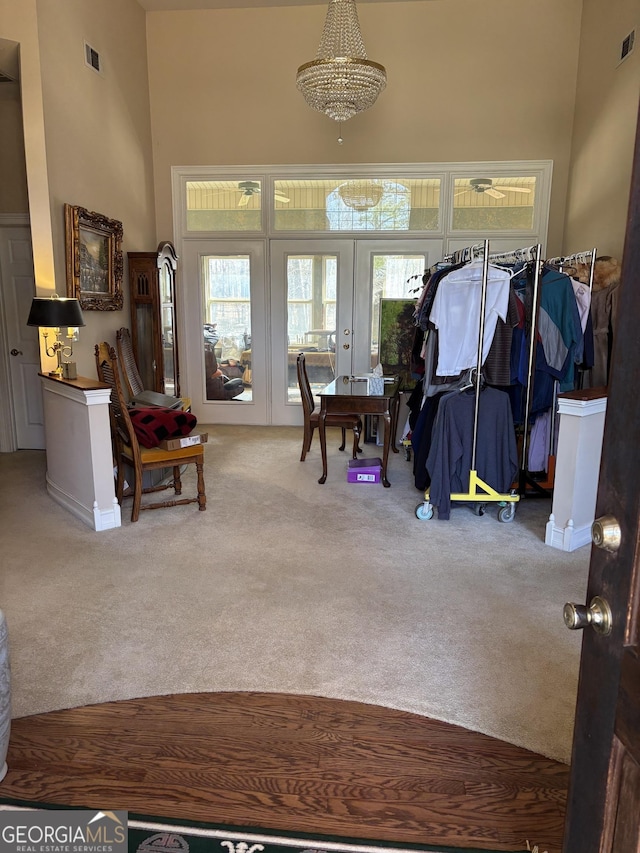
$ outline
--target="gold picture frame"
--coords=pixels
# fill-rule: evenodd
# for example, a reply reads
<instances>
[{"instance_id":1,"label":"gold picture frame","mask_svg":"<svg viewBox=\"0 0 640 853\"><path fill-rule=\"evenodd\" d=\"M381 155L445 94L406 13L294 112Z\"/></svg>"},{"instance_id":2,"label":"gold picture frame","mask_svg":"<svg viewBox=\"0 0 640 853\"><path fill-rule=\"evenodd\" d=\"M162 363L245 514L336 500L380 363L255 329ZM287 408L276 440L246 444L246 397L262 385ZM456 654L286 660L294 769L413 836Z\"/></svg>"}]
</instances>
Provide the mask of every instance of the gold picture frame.
<instances>
[{"instance_id":1,"label":"gold picture frame","mask_svg":"<svg viewBox=\"0 0 640 853\"><path fill-rule=\"evenodd\" d=\"M82 310L121 310L123 306L123 293L122 289L123 269L122 239L123 233L122 223L81 207L64 204L65 218L67 296L79 299Z\"/></svg>"}]
</instances>

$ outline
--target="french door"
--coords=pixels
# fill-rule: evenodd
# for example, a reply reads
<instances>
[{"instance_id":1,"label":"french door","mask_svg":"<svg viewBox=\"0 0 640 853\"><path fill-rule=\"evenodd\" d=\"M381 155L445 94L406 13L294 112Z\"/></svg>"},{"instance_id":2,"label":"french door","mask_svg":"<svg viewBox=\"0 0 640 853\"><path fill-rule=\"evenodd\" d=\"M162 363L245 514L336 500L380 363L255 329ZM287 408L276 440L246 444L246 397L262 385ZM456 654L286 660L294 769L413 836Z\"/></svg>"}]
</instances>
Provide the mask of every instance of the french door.
<instances>
[{"instance_id":1,"label":"french door","mask_svg":"<svg viewBox=\"0 0 640 853\"><path fill-rule=\"evenodd\" d=\"M185 240L182 249L181 311L186 368L182 372L194 413L202 423L301 425L303 419L295 363L299 352L304 351L312 389L317 392L336 376L369 372L378 362L380 354L380 319L385 300L398 300L409 307L419 291L424 270L442 257L443 241L340 239L249 241ZM270 258L266 264L267 244Z\"/></svg>"},{"instance_id":2,"label":"french door","mask_svg":"<svg viewBox=\"0 0 640 853\"><path fill-rule=\"evenodd\" d=\"M268 372L267 344L270 320L267 309L267 285L265 273L265 240L184 240L183 245L183 260L179 299L183 347L186 364L182 371L184 389L182 394L191 397L192 410L201 423L253 424L270 424L270 378Z\"/></svg>"},{"instance_id":3,"label":"french door","mask_svg":"<svg viewBox=\"0 0 640 853\"><path fill-rule=\"evenodd\" d=\"M395 299L411 302L422 284L421 277L425 268L442 257L442 240L327 240L270 241L271 308L271 415L273 424L302 424L302 414L296 376L296 360L299 352L303 350L312 390L318 391L336 376L369 372L377 364L380 350L380 312L382 300Z\"/></svg>"}]
</instances>

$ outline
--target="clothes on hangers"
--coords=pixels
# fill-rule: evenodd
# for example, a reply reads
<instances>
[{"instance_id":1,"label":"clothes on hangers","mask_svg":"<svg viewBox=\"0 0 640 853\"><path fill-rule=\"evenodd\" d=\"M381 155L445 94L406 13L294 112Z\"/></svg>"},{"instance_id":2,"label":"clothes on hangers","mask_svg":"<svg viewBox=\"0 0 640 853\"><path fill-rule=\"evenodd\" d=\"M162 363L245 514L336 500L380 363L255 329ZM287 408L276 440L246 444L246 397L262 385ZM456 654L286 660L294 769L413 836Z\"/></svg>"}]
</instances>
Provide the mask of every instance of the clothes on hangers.
<instances>
[{"instance_id":1,"label":"clothes on hangers","mask_svg":"<svg viewBox=\"0 0 640 853\"><path fill-rule=\"evenodd\" d=\"M430 477L429 501L438 508L438 519L444 520L450 519L451 493L464 493L468 491L472 458L475 395L473 391L450 391L440 399L432 432L430 449L426 462L426 468ZM476 470L480 479L501 493L508 493L518 473L518 460L514 426L509 399L507 393L487 386L480 393L479 400L476 451Z\"/></svg>"},{"instance_id":2,"label":"clothes on hangers","mask_svg":"<svg viewBox=\"0 0 640 853\"><path fill-rule=\"evenodd\" d=\"M437 290L440 281L449 273L464 266L463 262L453 265L449 264L437 269L433 270L425 282L423 290L417 302L414 314L414 323L424 332L427 328L431 309Z\"/></svg>"},{"instance_id":3,"label":"clothes on hangers","mask_svg":"<svg viewBox=\"0 0 640 853\"><path fill-rule=\"evenodd\" d=\"M430 481L426 460L431 448L433 428L439 404L446 391L459 388L461 376L477 366L479 323L483 269L482 260L472 262L466 261L437 271L430 276L417 306L414 318L418 327L412 355L412 363L418 363L417 348L421 333L423 344L419 353L424 379L419 390L412 395L412 441L415 485L419 489L426 490ZM508 285L513 271L489 264L487 271L487 294L485 306L485 356L483 372L485 380L493 385L509 386L511 380L511 342L514 328L519 320L518 301ZM465 367L449 375L442 375L439 365L439 351L443 335L449 335L454 348L463 350L460 358ZM437 299L442 301L436 307L436 317L444 316L439 329L432 320L433 306ZM458 323L450 321L461 314L465 317L465 329L461 335ZM451 285L458 293L444 292Z\"/></svg>"},{"instance_id":4,"label":"clothes on hangers","mask_svg":"<svg viewBox=\"0 0 640 853\"><path fill-rule=\"evenodd\" d=\"M553 393L553 380L558 380L560 391L574 390L575 386L575 366L584 362L585 353L589 351L589 347L585 348L585 336L570 276L545 266L540 277L540 293L536 331L537 346L533 382L531 415L552 405ZM523 413L517 402L529 380L528 373L530 338L530 329L534 319L531 315L531 299L532 271L527 267L513 277L514 292L520 301L520 320L514 337L512 353L512 381L524 388L513 388L514 414L517 423L522 421Z\"/></svg>"},{"instance_id":5,"label":"clothes on hangers","mask_svg":"<svg viewBox=\"0 0 640 853\"><path fill-rule=\"evenodd\" d=\"M453 376L477 364L478 352L478 319L480 315L483 261L474 261L455 270L447 272L439 284L433 302L429 318L438 330L438 357L436 373L440 376ZM487 276L485 319L481 364L485 361L492 343L498 317L505 321L508 309L510 273L504 269L489 265Z\"/></svg>"}]
</instances>

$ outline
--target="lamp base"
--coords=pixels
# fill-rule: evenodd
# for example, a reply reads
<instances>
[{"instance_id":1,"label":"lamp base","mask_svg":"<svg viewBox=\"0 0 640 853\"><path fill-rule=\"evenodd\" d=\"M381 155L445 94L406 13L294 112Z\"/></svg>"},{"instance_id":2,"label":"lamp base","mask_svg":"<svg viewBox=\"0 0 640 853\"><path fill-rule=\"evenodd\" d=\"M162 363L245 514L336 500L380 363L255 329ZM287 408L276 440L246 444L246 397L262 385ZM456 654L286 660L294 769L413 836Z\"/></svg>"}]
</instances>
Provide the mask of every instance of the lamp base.
<instances>
[{"instance_id":1,"label":"lamp base","mask_svg":"<svg viewBox=\"0 0 640 853\"><path fill-rule=\"evenodd\" d=\"M50 371L49 371L48 375L51 377L58 378L62 378L63 373L61 367L59 367L54 370Z\"/></svg>"}]
</instances>

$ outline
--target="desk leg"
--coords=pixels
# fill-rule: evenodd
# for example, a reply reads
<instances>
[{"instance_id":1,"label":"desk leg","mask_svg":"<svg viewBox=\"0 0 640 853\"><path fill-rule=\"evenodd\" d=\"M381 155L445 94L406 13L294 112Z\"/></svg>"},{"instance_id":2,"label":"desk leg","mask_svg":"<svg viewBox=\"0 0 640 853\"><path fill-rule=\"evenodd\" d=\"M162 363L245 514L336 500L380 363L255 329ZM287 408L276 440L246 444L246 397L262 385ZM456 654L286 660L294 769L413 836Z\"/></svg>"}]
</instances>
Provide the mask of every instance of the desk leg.
<instances>
[{"instance_id":1,"label":"desk leg","mask_svg":"<svg viewBox=\"0 0 640 853\"><path fill-rule=\"evenodd\" d=\"M394 397L391 430L392 434L391 441L391 448L394 453L399 453L399 449L396 445L396 437L397 433L401 398L399 393Z\"/></svg>"},{"instance_id":2,"label":"desk leg","mask_svg":"<svg viewBox=\"0 0 640 853\"><path fill-rule=\"evenodd\" d=\"M324 484L327 477L327 463L326 440L326 409L324 405L321 405L321 409L319 415L318 428L321 451L323 470L322 476L318 481L319 484Z\"/></svg>"},{"instance_id":3,"label":"desk leg","mask_svg":"<svg viewBox=\"0 0 640 853\"><path fill-rule=\"evenodd\" d=\"M389 452L389 448L392 442L391 437L391 430L393 419L387 411L383 416L385 424L384 433L383 452L382 477L382 482L384 487L387 488L391 485L387 478L387 467Z\"/></svg>"}]
</instances>

